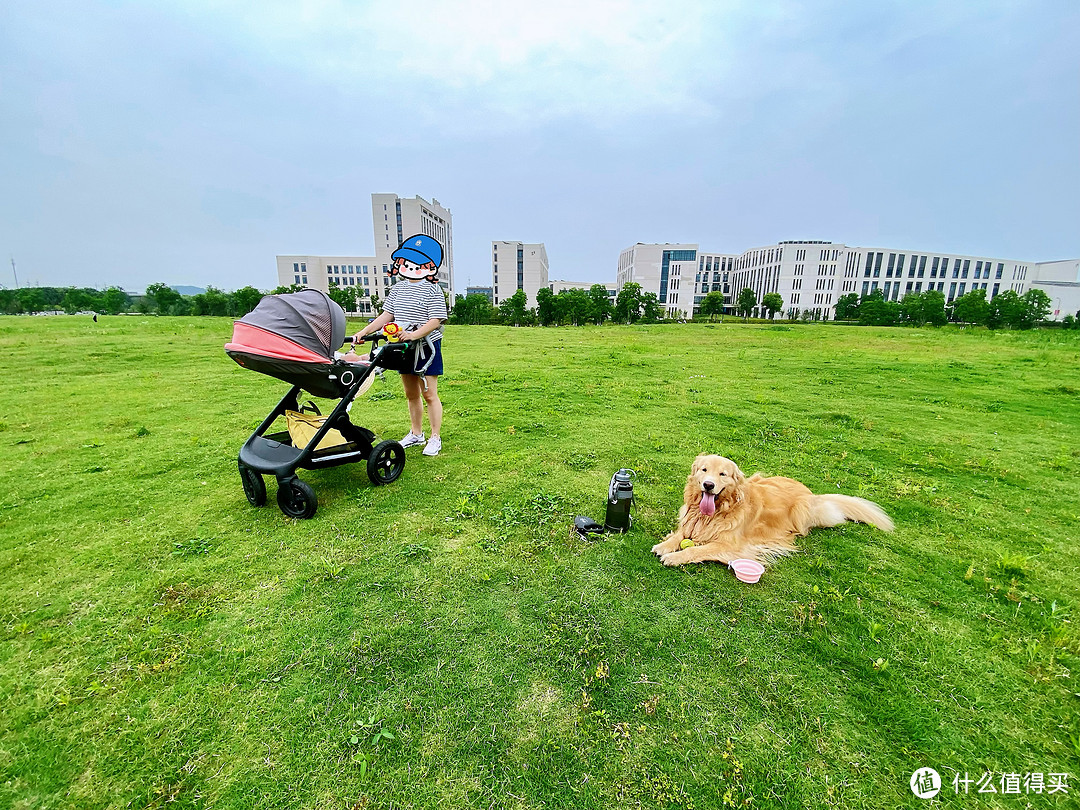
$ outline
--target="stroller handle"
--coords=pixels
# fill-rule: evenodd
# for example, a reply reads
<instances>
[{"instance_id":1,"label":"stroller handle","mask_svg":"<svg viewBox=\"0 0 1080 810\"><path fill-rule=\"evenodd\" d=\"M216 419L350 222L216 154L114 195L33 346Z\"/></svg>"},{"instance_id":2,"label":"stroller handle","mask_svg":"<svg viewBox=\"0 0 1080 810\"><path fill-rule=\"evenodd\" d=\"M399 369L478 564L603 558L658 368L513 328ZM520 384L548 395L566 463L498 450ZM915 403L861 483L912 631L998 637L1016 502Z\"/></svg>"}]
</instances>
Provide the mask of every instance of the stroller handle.
<instances>
[{"instance_id":1,"label":"stroller handle","mask_svg":"<svg viewBox=\"0 0 1080 810\"><path fill-rule=\"evenodd\" d=\"M374 349L381 342L388 342L388 338L380 332L375 332L358 338L355 334L345 342L350 342L354 345L370 342ZM416 340L399 340L395 342L410 345L420 341Z\"/></svg>"}]
</instances>

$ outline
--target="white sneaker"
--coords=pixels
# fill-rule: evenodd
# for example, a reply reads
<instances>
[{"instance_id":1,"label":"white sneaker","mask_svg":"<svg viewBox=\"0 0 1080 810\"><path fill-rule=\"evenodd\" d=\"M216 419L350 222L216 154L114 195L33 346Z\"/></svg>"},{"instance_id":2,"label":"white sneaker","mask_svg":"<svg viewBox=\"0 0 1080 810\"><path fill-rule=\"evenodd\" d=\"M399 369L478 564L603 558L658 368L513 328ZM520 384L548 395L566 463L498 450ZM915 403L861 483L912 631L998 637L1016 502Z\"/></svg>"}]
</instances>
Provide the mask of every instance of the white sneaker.
<instances>
[{"instance_id":1,"label":"white sneaker","mask_svg":"<svg viewBox=\"0 0 1080 810\"><path fill-rule=\"evenodd\" d=\"M432 435L430 439L427 442L422 454L426 456L438 456L442 446L440 437L436 435Z\"/></svg>"},{"instance_id":2,"label":"white sneaker","mask_svg":"<svg viewBox=\"0 0 1080 810\"><path fill-rule=\"evenodd\" d=\"M403 437L399 442L403 448L423 444L425 441L425 437L423 433L417 434L410 432Z\"/></svg>"}]
</instances>

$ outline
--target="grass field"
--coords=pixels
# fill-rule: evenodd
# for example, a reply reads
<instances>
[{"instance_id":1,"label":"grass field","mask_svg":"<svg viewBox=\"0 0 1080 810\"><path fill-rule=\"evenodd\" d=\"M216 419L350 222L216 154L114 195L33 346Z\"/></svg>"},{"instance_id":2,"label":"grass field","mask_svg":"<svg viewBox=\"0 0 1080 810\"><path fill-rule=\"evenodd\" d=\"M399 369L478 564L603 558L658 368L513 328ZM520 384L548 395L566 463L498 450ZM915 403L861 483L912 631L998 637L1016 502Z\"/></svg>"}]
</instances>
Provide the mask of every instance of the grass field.
<instances>
[{"instance_id":1,"label":"grass field","mask_svg":"<svg viewBox=\"0 0 1080 810\"><path fill-rule=\"evenodd\" d=\"M320 497L314 520L290 521L275 506L249 507L235 467L239 446L285 391L283 383L240 369L221 352L232 328L225 318L0 318L0 366L4 382L0 477L0 807L515 808L920 807L908 779L922 765L942 773L942 807L1075 807L1080 788L1080 484L1080 333L719 325L534 329L450 327L446 342L444 453L427 459L415 447L398 482L374 489L360 465L302 474ZM817 492L838 491L877 500L896 521L892 535L859 524L815 532L752 587L716 564L666 570L648 550L673 525L690 460L702 450L728 454L746 470L797 477ZM621 466L637 470L635 524L629 534L583 542L567 534L575 513L602 519L608 479ZM977 776L1067 772L1069 793L955 796L954 773ZM408 429L400 383L389 375L352 409L354 420L392 439Z\"/></svg>"}]
</instances>

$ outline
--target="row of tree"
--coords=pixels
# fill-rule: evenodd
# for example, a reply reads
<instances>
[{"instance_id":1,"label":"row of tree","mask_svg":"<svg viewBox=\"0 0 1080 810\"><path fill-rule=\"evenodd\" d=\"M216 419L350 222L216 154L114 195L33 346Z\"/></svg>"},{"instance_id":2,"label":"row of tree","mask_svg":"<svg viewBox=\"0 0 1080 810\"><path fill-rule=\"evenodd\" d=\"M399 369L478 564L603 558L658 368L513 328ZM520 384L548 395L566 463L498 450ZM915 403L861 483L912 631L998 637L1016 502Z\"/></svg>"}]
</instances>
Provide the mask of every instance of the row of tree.
<instances>
[{"instance_id":1,"label":"row of tree","mask_svg":"<svg viewBox=\"0 0 1080 810\"><path fill-rule=\"evenodd\" d=\"M78 312L94 312L104 314L118 314L129 310L132 303L131 297L120 288L112 287L102 291L90 288L62 287L24 287L15 289L0 289L0 312L7 314L16 314L61 311L71 314Z\"/></svg>"},{"instance_id":2,"label":"row of tree","mask_svg":"<svg viewBox=\"0 0 1080 810\"><path fill-rule=\"evenodd\" d=\"M656 294L642 291L640 285L632 282L624 285L612 305L606 286L599 284L592 285L590 289L565 289L556 294L546 287L537 292L537 306L529 309L526 293L520 289L496 308L485 295L475 294L457 298L450 317L451 323L470 324L484 324L499 323L511 325L567 325L600 324L610 320L616 323L655 323L663 319L664 312Z\"/></svg>"},{"instance_id":3,"label":"row of tree","mask_svg":"<svg viewBox=\"0 0 1080 810\"><path fill-rule=\"evenodd\" d=\"M1046 319L1051 310L1051 299L1042 289L1033 288L1020 295L1010 289L988 300L986 290L979 289L968 292L947 304L943 292L935 290L908 294L900 301L886 301L880 289L861 297L854 293L841 296L835 306L837 320L857 320L860 324L888 326L899 325L942 325L949 321L979 325L994 329L1006 327L1016 329L1030 329ZM1071 327L1076 321L1070 315L1064 326Z\"/></svg>"},{"instance_id":4,"label":"row of tree","mask_svg":"<svg viewBox=\"0 0 1080 810\"><path fill-rule=\"evenodd\" d=\"M1047 318L1052 304L1046 292L1033 287L1021 296L1010 289L988 300L986 290L973 290L947 304L944 294L938 290L908 294L900 301L886 301L880 289L863 296L853 293L842 295L834 306L836 319L868 325L942 325L950 321L999 328L1029 329ZM616 323L655 323L664 319L664 310L656 295L631 282L624 285L612 305L605 285L595 284L589 290L567 289L556 294L546 288L539 289L536 308L528 308L526 293L520 290L496 308L485 295L458 296L449 319L457 324L564 325L601 324L610 320ZM176 315L208 315L240 317L254 309L264 293L250 286L229 293L210 286L205 292L188 297L162 283L155 283L135 298L115 286L102 291L89 288L32 287L0 290L0 313L11 314L57 311L114 314L130 311ZM766 293L759 302L753 290L745 287L736 297L732 310L747 318L757 309L771 319L783 309L783 298L777 293ZM330 286L329 296L347 311L379 312L381 303L377 296L361 302L355 288ZM722 293L714 290L703 297L697 314L712 319L726 311L727 303ZM1065 328L1080 327L1080 312L1063 320ZM274 288L274 295L303 289L302 285Z\"/></svg>"},{"instance_id":5,"label":"row of tree","mask_svg":"<svg viewBox=\"0 0 1080 810\"><path fill-rule=\"evenodd\" d=\"M19 314L47 312L118 314L126 312L155 313L171 315L211 315L239 317L253 310L264 293L250 286L229 293L212 287L196 295L184 295L162 283L149 285L144 295L133 297L118 287L111 287L103 291L88 288L66 287L28 287L0 290L0 312L7 314Z\"/></svg>"}]
</instances>

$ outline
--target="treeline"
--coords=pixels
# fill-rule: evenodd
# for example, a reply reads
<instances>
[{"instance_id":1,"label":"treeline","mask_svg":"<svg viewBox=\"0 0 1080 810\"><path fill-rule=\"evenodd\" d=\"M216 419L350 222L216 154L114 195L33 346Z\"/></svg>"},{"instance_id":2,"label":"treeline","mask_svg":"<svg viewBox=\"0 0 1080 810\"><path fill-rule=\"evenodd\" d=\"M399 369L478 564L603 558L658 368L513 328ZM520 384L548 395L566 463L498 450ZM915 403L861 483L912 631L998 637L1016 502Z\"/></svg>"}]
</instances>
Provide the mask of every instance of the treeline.
<instances>
[{"instance_id":1,"label":"treeline","mask_svg":"<svg viewBox=\"0 0 1080 810\"><path fill-rule=\"evenodd\" d=\"M537 307L528 308L526 293L520 289L496 308L485 295L458 296L450 314L450 322L458 324L500 324L520 326L535 326L601 324L609 320L616 323L657 323L664 319L663 307L654 293L646 292L636 283L630 282L622 287L613 305L603 284L594 284L589 290L575 289L562 290L557 295L547 288L541 288L537 294Z\"/></svg>"},{"instance_id":2,"label":"treeline","mask_svg":"<svg viewBox=\"0 0 1080 810\"><path fill-rule=\"evenodd\" d=\"M143 296L132 296L120 288L112 287L102 291L90 288L66 287L28 287L0 290L0 312L7 314L27 314L62 311L71 314L86 312L115 315L127 312L152 313L167 315L211 315L239 317L253 310L264 293L249 286L230 293L209 286L205 292L190 296L181 294L167 285L158 283L150 285Z\"/></svg>"},{"instance_id":3,"label":"treeline","mask_svg":"<svg viewBox=\"0 0 1080 810\"><path fill-rule=\"evenodd\" d=\"M882 326L909 325L943 325L949 322L979 325L991 328L1030 329L1046 320L1051 310L1051 299L1042 289L1033 288L1021 295L1009 289L988 300L986 289L974 290L958 297L947 305L943 292L935 290L908 294L900 301L886 301L880 289L861 297L854 293L841 296L835 306L836 320L857 320L860 324ZM1077 324L1076 317L1070 315L1063 319L1063 328L1074 328Z\"/></svg>"},{"instance_id":4,"label":"treeline","mask_svg":"<svg viewBox=\"0 0 1080 810\"><path fill-rule=\"evenodd\" d=\"M941 291L910 293L898 301L886 301L880 289L863 296L853 293L842 295L834 306L836 320L878 326L942 325L951 322L981 325L990 328L1031 329L1048 318L1052 302L1046 292L1033 287L1021 296L1010 289L988 300L986 290L973 290L947 304ZM458 296L450 313L451 324L500 324L520 326L547 326L613 323L658 323L664 320L664 309L656 295L631 282L624 285L612 305L605 285L595 284L589 290L571 289L555 293L544 287L537 292L537 306L529 309L525 292L520 290L496 308L485 295ZM240 317L253 310L265 293L250 286L229 293L213 287L193 296L183 295L162 282L150 285L142 296L131 296L120 288L32 287L0 290L0 314L17 314L47 312L118 314L129 312L182 316L217 316ZM753 290L746 288L739 293L731 310L747 319L757 309L771 320L784 306L779 293L767 293L759 303ZM380 312L381 302L377 296L361 302L354 288L330 286L329 296L349 313L362 309L370 314ZM695 316L712 318L724 314L728 306L723 294L714 290L704 297ZM788 320L820 320L824 312L820 309L788 310ZM1063 317L1062 328L1080 328L1080 312ZM290 293L305 288L301 285L276 287L270 294Z\"/></svg>"},{"instance_id":5,"label":"treeline","mask_svg":"<svg viewBox=\"0 0 1080 810\"><path fill-rule=\"evenodd\" d=\"M117 314L128 311L132 305L132 298L120 288L112 287L102 291L90 288L62 287L24 287L15 289L0 289L0 312L7 314L16 314L63 311L72 314L79 312L94 312L102 314Z\"/></svg>"}]
</instances>

